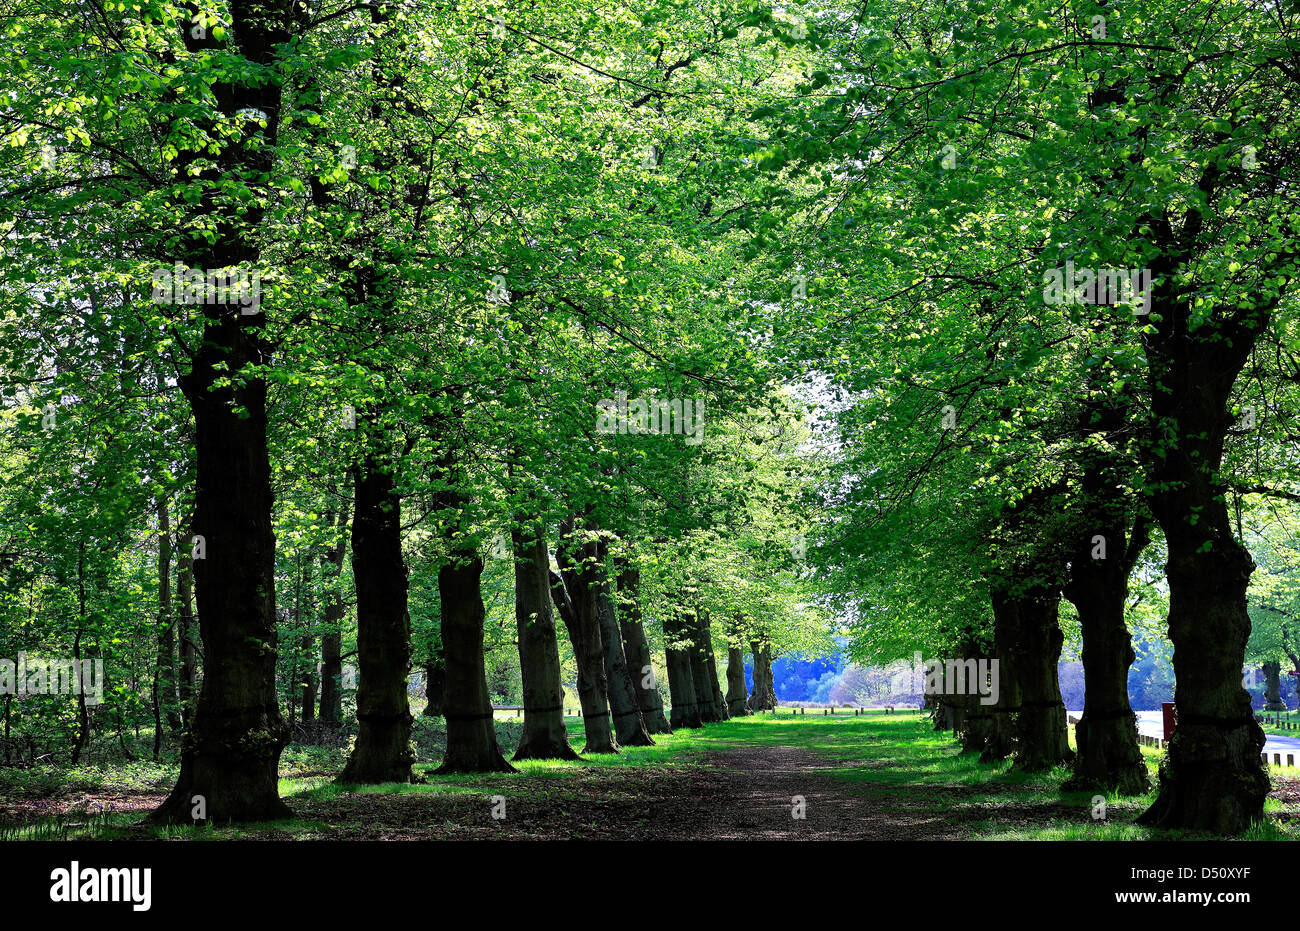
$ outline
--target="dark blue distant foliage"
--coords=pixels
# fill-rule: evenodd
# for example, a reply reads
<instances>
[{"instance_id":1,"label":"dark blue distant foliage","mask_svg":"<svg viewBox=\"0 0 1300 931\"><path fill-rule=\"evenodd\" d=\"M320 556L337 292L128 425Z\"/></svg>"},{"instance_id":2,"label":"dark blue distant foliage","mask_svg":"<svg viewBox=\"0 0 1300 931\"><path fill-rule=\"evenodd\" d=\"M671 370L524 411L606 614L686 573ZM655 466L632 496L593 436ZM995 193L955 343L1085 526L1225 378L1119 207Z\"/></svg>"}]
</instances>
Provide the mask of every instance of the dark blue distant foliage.
<instances>
[{"instance_id":1,"label":"dark blue distant foliage","mask_svg":"<svg viewBox=\"0 0 1300 931\"><path fill-rule=\"evenodd\" d=\"M838 679L846 663L841 655L809 659L779 656L773 663L774 688L778 701L827 701L826 695ZM746 666L747 686L752 689L752 668Z\"/></svg>"},{"instance_id":2,"label":"dark blue distant foliage","mask_svg":"<svg viewBox=\"0 0 1300 931\"><path fill-rule=\"evenodd\" d=\"M846 667L845 657L837 655L809 659L784 656L773 661L774 688L779 702L828 702L830 692L839 681ZM1174 675L1171 663L1140 639L1133 644L1137 657L1129 670L1129 693L1133 710L1159 710L1162 702L1173 701ZM1082 666L1078 659L1058 664L1058 676L1063 701L1067 709L1080 710L1084 707L1085 687ZM1292 709L1297 707L1297 677L1281 675L1282 698ZM1257 673L1255 687L1248 689L1254 709L1262 709L1264 684L1262 673ZM752 663L745 663L746 691L753 691Z\"/></svg>"}]
</instances>

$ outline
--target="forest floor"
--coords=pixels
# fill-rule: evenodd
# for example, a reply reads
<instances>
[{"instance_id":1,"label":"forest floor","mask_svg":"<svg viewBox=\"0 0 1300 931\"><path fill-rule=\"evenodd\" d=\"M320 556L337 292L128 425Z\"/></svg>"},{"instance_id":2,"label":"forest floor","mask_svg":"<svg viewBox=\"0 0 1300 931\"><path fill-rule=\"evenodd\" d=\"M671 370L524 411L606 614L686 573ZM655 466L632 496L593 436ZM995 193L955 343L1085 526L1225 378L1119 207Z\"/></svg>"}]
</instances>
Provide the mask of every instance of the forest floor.
<instances>
[{"instance_id":1,"label":"forest floor","mask_svg":"<svg viewBox=\"0 0 1300 931\"><path fill-rule=\"evenodd\" d=\"M296 817L286 822L225 827L157 829L138 826L140 817L163 800L176 767L140 765L0 778L0 839L411 839L876 839L1134 839L1171 837L1130 823L1154 797L1107 798L1106 819L1094 819L1094 793L1062 791L1066 768L1039 775L1016 773L1006 764L983 764L959 753L950 736L934 732L918 712L857 716L751 716L658 738L654 747L627 748L619 755L589 755L584 763L525 762L515 774L434 776L435 762L418 764L424 784L342 787L332 783L344 760L342 748L289 747L282 761L281 792ZM1300 838L1300 772L1274 771L1274 791L1265 808L1269 819L1251 834L1254 839ZM421 718L416 745L439 737L441 723ZM502 747L510 747L519 730L515 721L497 721ZM569 729L574 748L582 744L581 721L573 718ZM1160 752L1144 748L1153 779Z\"/></svg>"}]
</instances>

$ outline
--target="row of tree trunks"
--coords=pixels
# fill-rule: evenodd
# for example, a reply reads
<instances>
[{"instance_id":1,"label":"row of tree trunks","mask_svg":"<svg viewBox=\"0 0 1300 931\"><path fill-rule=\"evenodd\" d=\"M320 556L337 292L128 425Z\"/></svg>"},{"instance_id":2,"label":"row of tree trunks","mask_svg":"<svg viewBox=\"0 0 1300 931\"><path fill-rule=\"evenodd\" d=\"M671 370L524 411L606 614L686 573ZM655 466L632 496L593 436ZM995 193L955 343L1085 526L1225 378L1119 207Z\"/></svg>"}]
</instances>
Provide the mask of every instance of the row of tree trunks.
<instances>
[{"instance_id":1,"label":"row of tree trunks","mask_svg":"<svg viewBox=\"0 0 1300 931\"><path fill-rule=\"evenodd\" d=\"M964 705L946 698L943 702L942 719L943 729L951 731L955 734L962 728L964 716Z\"/></svg>"},{"instance_id":2,"label":"row of tree trunks","mask_svg":"<svg viewBox=\"0 0 1300 931\"><path fill-rule=\"evenodd\" d=\"M947 668L940 663L935 673L941 685L935 690L925 689L924 707L928 709L934 731L952 731L956 737L960 732L959 722L963 716L957 711L965 707L964 693L956 691L956 684L947 682ZM971 655L967 652L961 654L958 661L964 665Z\"/></svg>"},{"instance_id":3,"label":"row of tree trunks","mask_svg":"<svg viewBox=\"0 0 1300 931\"><path fill-rule=\"evenodd\" d=\"M617 580L619 599L619 627L624 643L625 652L646 730L651 734L671 733L671 727L665 714L662 698L655 677L649 645L640 609L639 595L640 573L628 560L621 560Z\"/></svg>"},{"instance_id":4,"label":"row of tree trunks","mask_svg":"<svg viewBox=\"0 0 1300 931\"><path fill-rule=\"evenodd\" d=\"M977 695L960 696L958 704L964 709L961 718L961 725L957 733L963 753L983 753L993 729L993 706L983 704Z\"/></svg>"},{"instance_id":5,"label":"row of tree trunks","mask_svg":"<svg viewBox=\"0 0 1300 931\"><path fill-rule=\"evenodd\" d=\"M945 695L953 707L954 735L960 743L962 753L982 753L992 731L993 721L993 706L983 702L979 694L971 694L968 689L965 694ZM969 634L961 643L958 653L963 662L972 658L977 659L986 653L980 646L973 634ZM999 693L1005 686L1000 669L999 674Z\"/></svg>"},{"instance_id":6,"label":"row of tree trunks","mask_svg":"<svg viewBox=\"0 0 1300 931\"><path fill-rule=\"evenodd\" d=\"M565 723L558 643L551 603L548 551L540 526L534 526L527 530L514 529L512 533L515 573L515 610L518 638L524 709L523 731L513 759L581 759L569 745Z\"/></svg>"},{"instance_id":7,"label":"row of tree trunks","mask_svg":"<svg viewBox=\"0 0 1300 931\"><path fill-rule=\"evenodd\" d=\"M993 583L990 588L994 617L994 659L997 663L998 699L988 712L975 696L979 711L968 705L967 733L963 739L963 749L979 749L983 763L1013 758L1018 769L1038 772L1074 758L1068 744L1066 712L1060 694L1057 670L1063 639L1058 620L1059 589L1049 584L1021 583Z\"/></svg>"},{"instance_id":8,"label":"row of tree trunks","mask_svg":"<svg viewBox=\"0 0 1300 931\"><path fill-rule=\"evenodd\" d=\"M358 687L356 696L358 727L356 742L338 782L345 784L370 784L413 781L414 754L409 744L412 722L407 695L407 681L410 665L409 618L407 604L408 576L401 548L401 504L391 466L372 454L353 470L355 496L352 538L352 562L357 598L357 623Z\"/></svg>"},{"instance_id":9,"label":"row of tree trunks","mask_svg":"<svg viewBox=\"0 0 1300 931\"><path fill-rule=\"evenodd\" d=\"M956 708L958 707L956 697L943 693L939 694L926 694L924 704L929 710L929 714L935 731L951 731L955 734L958 730Z\"/></svg>"}]
</instances>

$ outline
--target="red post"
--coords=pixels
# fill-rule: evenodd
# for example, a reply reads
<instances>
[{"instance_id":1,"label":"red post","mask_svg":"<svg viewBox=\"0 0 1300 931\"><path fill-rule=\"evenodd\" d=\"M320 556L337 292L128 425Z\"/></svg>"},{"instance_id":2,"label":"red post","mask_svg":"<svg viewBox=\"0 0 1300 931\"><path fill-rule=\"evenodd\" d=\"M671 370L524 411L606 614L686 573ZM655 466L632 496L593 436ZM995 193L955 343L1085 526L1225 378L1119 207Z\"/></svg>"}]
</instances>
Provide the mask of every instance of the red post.
<instances>
[{"instance_id":1,"label":"red post","mask_svg":"<svg viewBox=\"0 0 1300 931\"><path fill-rule=\"evenodd\" d=\"M1177 719L1176 708L1174 702L1162 702L1164 740L1167 741L1172 739L1176 727Z\"/></svg>"}]
</instances>

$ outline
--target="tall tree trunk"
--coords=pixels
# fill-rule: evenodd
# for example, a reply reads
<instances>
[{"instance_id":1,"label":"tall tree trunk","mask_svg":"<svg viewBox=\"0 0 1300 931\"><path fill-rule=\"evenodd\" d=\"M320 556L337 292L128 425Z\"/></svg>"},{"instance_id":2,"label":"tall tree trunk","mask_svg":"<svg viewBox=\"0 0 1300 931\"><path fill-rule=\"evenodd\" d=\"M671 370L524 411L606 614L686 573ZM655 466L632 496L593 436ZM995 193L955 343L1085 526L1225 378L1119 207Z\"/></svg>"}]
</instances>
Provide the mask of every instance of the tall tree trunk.
<instances>
[{"instance_id":1,"label":"tall tree trunk","mask_svg":"<svg viewBox=\"0 0 1300 931\"><path fill-rule=\"evenodd\" d=\"M331 505L327 510L326 521L335 531L335 543L322 554L322 581L325 603L321 621L321 660L319 722L322 727L337 729L343 724L342 699L342 628L345 615L345 608L340 583L347 551L349 508L344 504L336 508Z\"/></svg>"},{"instance_id":2,"label":"tall tree trunk","mask_svg":"<svg viewBox=\"0 0 1300 931\"><path fill-rule=\"evenodd\" d=\"M74 766L79 764L82 753L90 739L90 718L84 688L77 692L78 729L71 752L70 762ZM78 563L79 614L73 644L73 657L78 669L82 669L83 654L81 645L85 620L85 605L83 557L79 552Z\"/></svg>"},{"instance_id":3,"label":"tall tree trunk","mask_svg":"<svg viewBox=\"0 0 1300 931\"><path fill-rule=\"evenodd\" d=\"M257 381L243 381L233 390L210 391L192 387L199 371L185 378L195 407L199 457L195 524L207 553L194 563L205 672L191 730L187 737L178 785L150 819L161 822L191 822L193 811L206 811L209 820L266 820L290 815L278 796L277 763L288 736L276 699L275 682L274 538L270 518L271 493L265 441L264 387ZM249 416L239 417L217 397L232 393Z\"/></svg>"},{"instance_id":4,"label":"tall tree trunk","mask_svg":"<svg viewBox=\"0 0 1300 931\"><path fill-rule=\"evenodd\" d=\"M157 659L154 684L155 724L154 759L158 759L162 741L161 723L165 720L168 732L179 733L182 725L179 709L179 697L176 687L177 674L176 633L171 600L171 532L169 511L166 502L159 500L156 510L159 522L158 585L159 611L157 641Z\"/></svg>"},{"instance_id":5,"label":"tall tree trunk","mask_svg":"<svg viewBox=\"0 0 1300 931\"><path fill-rule=\"evenodd\" d=\"M740 646L733 644L728 647L728 660L727 673L728 689L726 699L729 712L733 717L746 715L751 713L747 707L748 699L745 680L744 659L744 652Z\"/></svg>"},{"instance_id":6,"label":"tall tree trunk","mask_svg":"<svg viewBox=\"0 0 1300 931\"><path fill-rule=\"evenodd\" d=\"M569 744L564 719L563 692L557 636L551 604L549 558L541 526L537 525L527 532L517 529L512 531L515 572L515 609L518 637L524 710L523 730L513 759L580 759Z\"/></svg>"},{"instance_id":7,"label":"tall tree trunk","mask_svg":"<svg viewBox=\"0 0 1300 931\"><path fill-rule=\"evenodd\" d=\"M665 713L661 696L655 677L650 650L639 603L640 572L628 560L621 560L617 581L619 594L619 624L628 666L647 731L652 734L672 733Z\"/></svg>"},{"instance_id":8,"label":"tall tree trunk","mask_svg":"<svg viewBox=\"0 0 1300 931\"><path fill-rule=\"evenodd\" d=\"M300 638L300 653L305 659L305 667L301 679L302 685L301 702L302 700L301 719L303 724L309 726L315 724L316 712L317 684L315 671L317 667L315 651L315 637L309 633Z\"/></svg>"},{"instance_id":9,"label":"tall tree trunk","mask_svg":"<svg viewBox=\"0 0 1300 931\"><path fill-rule=\"evenodd\" d=\"M299 668L301 661L300 652L295 648L293 653L288 685L288 723L291 733L295 723L296 717L299 682ZM302 628L301 598L302 579L301 566L301 555L295 559L295 577L296 581L293 602L293 630L295 634Z\"/></svg>"},{"instance_id":10,"label":"tall tree trunk","mask_svg":"<svg viewBox=\"0 0 1300 931\"><path fill-rule=\"evenodd\" d=\"M1145 793L1149 788L1148 774L1139 749L1137 723L1128 696L1128 672L1135 657L1125 619L1129 575L1146 541L1145 522L1136 520L1131 541L1126 540L1128 527L1122 500L1107 505L1098 498L1106 493L1103 473L1096 472L1093 479L1085 474L1086 511L1098 518L1079 538L1071 563L1070 581L1063 592L1076 609L1080 621L1085 687L1085 702L1082 716L1076 728L1077 752L1071 786L1100 788L1130 795ZM1097 549L1093 537L1101 535L1107 543L1106 559L1092 558Z\"/></svg>"},{"instance_id":11,"label":"tall tree trunk","mask_svg":"<svg viewBox=\"0 0 1300 931\"><path fill-rule=\"evenodd\" d=\"M196 635L193 615L192 584L192 566L189 548L182 545L179 556L177 578L178 624L180 672L178 692L182 717L182 727L188 727L193 715L195 695L197 687L198 653L195 641ZM183 539L189 539L193 534L186 534Z\"/></svg>"},{"instance_id":12,"label":"tall tree trunk","mask_svg":"<svg viewBox=\"0 0 1300 931\"><path fill-rule=\"evenodd\" d=\"M595 613L599 624L604 652L604 664L616 739L620 746L648 746L654 744L641 711L639 696L628 665L606 569L607 547L603 539L596 539L591 546L591 562L583 566L582 579L586 589L585 596L593 599Z\"/></svg>"},{"instance_id":13,"label":"tall tree trunk","mask_svg":"<svg viewBox=\"0 0 1300 931\"><path fill-rule=\"evenodd\" d=\"M1058 620L1059 590L1052 587L1035 587L1017 599L1019 637L1015 650L1016 671L1020 694L1020 713L1013 718L1015 737L1015 767L1025 771L1044 771L1074 758L1068 744L1067 717L1059 689L1058 668L1063 639Z\"/></svg>"},{"instance_id":14,"label":"tall tree trunk","mask_svg":"<svg viewBox=\"0 0 1300 931\"><path fill-rule=\"evenodd\" d=\"M217 379L263 359L245 327L235 315L209 321L203 346L194 356L193 369L180 380L195 412L197 463L195 529L206 552L193 562L205 671L191 731L187 734L178 783L164 803L149 818L156 823L191 823L197 811L216 821L270 820L289 816L289 809L278 797L278 759L289 735L279 710L275 686L276 645L274 535L271 520L271 484L266 442L265 384L257 378L239 378L226 387L214 387Z\"/></svg>"},{"instance_id":15,"label":"tall tree trunk","mask_svg":"<svg viewBox=\"0 0 1300 931\"><path fill-rule=\"evenodd\" d=\"M707 611L700 611L705 620L704 633L707 642L706 661L714 705L720 720L725 721L731 717L722 688L716 662L716 652L713 646L711 633L707 619Z\"/></svg>"},{"instance_id":16,"label":"tall tree trunk","mask_svg":"<svg viewBox=\"0 0 1300 931\"><path fill-rule=\"evenodd\" d=\"M962 754L982 751L988 740L992 724L992 706L981 704L979 695L964 694L947 697L954 707L954 737L960 742ZM961 662L987 654L981 649L976 632L972 631L960 643L958 654ZM1003 688L1001 671L999 671L999 689Z\"/></svg>"},{"instance_id":17,"label":"tall tree trunk","mask_svg":"<svg viewBox=\"0 0 1300 931\"><path fill-rule=\"evenodd\" d=\"M426 706L423 712L423 716L442 717L446 676L445 657L441 639L435 645L431 646L426 661Z\"/></svg>"},{"instance_id":18,"label":"tall tree trunk","mask_svg":"<svg viewBox=\"0 0 1300 931\"><path fill-rule=\"evenodd\" d=\"M712 644L700 610L692 608L683 614L683 629L691 639L689 652L692 680L701 722L705 724L719 722L724 720L718 701L720 691L715 694L714 681L710 674L709 660L712 655Z\"/></svg>"},{"instance_id":19,"label":"tall tree trunk","mask_svg":"<svg viewBox=\"0 0 1300 931\"><path fill-rule=\"evenodd\" d=\"M1280 712L1288 710L1281 697L1281 689L1280 676L1281 666L1280 661L1272 661L1263 664L1262 668L1265 676L1265 700L1264 711Z\"/></svg>"},{"instance_id":20,"label":"tall tree trunk","mask_svg":"<svg viewBox=\"0 0 1300 931\"><path fill-rule=\"evenodd\" d=\"M1144 794L1148 789L1148 775L1139 750L1137 724L1128 698L1128 677L1134 654L1125 620L1129 576L1149 541L1149 518L1132 487L1135 465L1124 452L1137 405L1133 386L1114 390L1108 382L1112 368L1096 366L1078 402L1078 443L1072 454L1080 470L1071 523L1073 543L1069 557L1069 576L1061 592L1074 606L1080 621L1085 688L1084 712L1076 728L1077 749L1070 787L1114 790L1124 794ZM1110 349L1102 344L1092 352L1108 356Z\"/></svg>"},{"instance_id":21,"label":"tall tree trunk","mask_svg":"<svg viewBox=\"0 0 1300 931\"><path fill-rule=\"evenodd\" d=\"M584 720L586 743L582 753L608 753L619 752L610 718L608 688L605 669L605 653L594 599L581 596L570 587L572 581L579 581L574 574L574 556L557 546L556 556L561 572L552 576L551 588L553 600L569 633L578 672L578 692ZM568 521L562 531L562 543L570 537L573 526Z\"/></svg>"},{"instance_id":22,"label":"tall tree trunk","mask_svg":"<svg viewBox=\"0 0 1300 931\"><path fill-rule=\"evenodd\" d=\"M999 672L999 698L992 706L984 705L976 698L970 711L975 729L970 732L971 747L963 744L965 749L977 749L972 743L978 734L982 734L985 742L978 747L982 763L1007 759L1015 751L1015 736L1014 719L1021 711L1021 694L1016 645L1020 637L1019 599L1011 593L1012 583L995 582L990 584L990 596L994 619L994 659Z\"/></svg>"},{"instance_id":23,"label":"tall tree trunk","mask_svg":"<svg viewBox=\"0 0 1300 931\"><path fill-rule=\"evenodd\" d=\"M671 703L670 723L672 728L698 728L703 726L694 681L694 673L690 655L691 647L688 634L680 614L670 606L666 610L664 621L666 664L668 672Z\"/></svg>"},{"instance_id":24,"label":"tall tree trunk","mask_svg":"<svg viewBox=\"0 0 1300 931\"><path fill-rule=\"evenodd\" d=\"M194 571L205 671L192 726L185 738L177 786L149 819L156 823L269 820L292 814L278 796L278 760L288 737L276 695L275 541L272 520L273 499L267 442L266 381L252 370L271 361L262 306L250 315L237 303L202 305L203 333L189 355L190 369L178 380L194 414L196 477L194 528L206 547L205 558L195 560ZM209 270L258 264L261 255L250 233L260 225L264 208L256 198L268 195L264 180L272 174L280 118L282 87L278 57L290 43L300 12L289 0L253 0L232 6L229 28L220 38L214 29L199 37L181 25L186 50L197 54L230 53L252 65L228 68L228 79L211 87L220 115L210 126L214 139L225 133L218 125L251 127L239 114L257 111L263 118L237 138L228 140L197 177L206 187L196 208L215 235L211 243L186 256L191 266ZM227 190L237 176L254 197L231 196ZM174 167L181 176L199 154L191 148Z\"/></svg>"},{"instance_id":25,"label":"tall tree trunk","mask_svg":"<svg viewBox=\"0 0 1300 931\"><path fill-rule=\"evenodd\" d=\"M957 706L950 696L935 696L934 730L943 731L956 731L957 713Z\"/></svg>"},{"instance_id":26,"label":"tall tree trunk","mask_svg":"<svg viewBox=\"0 0 1300 931\"><path fill-rule=\"evenodd\" d=\"M401 549L400 500L390 468L374 457L368 457L354 473L355 496L352 541L352 565L357 594L358 649L357 738L339 782L343 784L370 784L413 781L414 755L410 745L412 719L406 694L410 663L409 615L407 606L408 576Z\"/></svg>"},{"instance_id":27,"label":"tall tree trunk","mask_svg":"<svg viewBox=\"0 0 1300 931\"><path fill-rule=\"evenodd\" d=\"M775 709L777 700L774 691L774 683L771 664L771 645L765 641L753 640L750 645L753 662L753 690L749 700L749 707L755 711Z\"/></svg>"},{"instance_id":28,"label":"tall tree trunk","mask_svg":"<svg viewBox=\"0 0 1300 931\"><path fill-rule=\"evenodd\" d=\"M453 544L448 562L440 568L438 580L442 609L442 633L446 663L444 706L447 734L446 756L436 773L515 772L499 751L495 733L494 716L486 681L484 658L484 628L485 614L481 590L482 559L478 552L464 544L458 528L454 528ZM462 500L457 495L448 495L453 500L450 509L461 510Z\"/></svg>"},{"instance_id":29,"label":"tall tree trunk","mask_svg":"<svg viewBox=\"0 0 1300 931\"><path fill-rule=\"evenodd\" d=\"M963 709L960 729L957 733L963 753L978 753L982 754L992 735L994 718L993 707L981 703L978 695L965 695L956 699ZM1005 684L1000 683L1000 688L1005 688Z\"/></svg>"},{"instance_id":30,"label":"tall tree trunk","mask_svg":"<svg viewBox=\"0 0 1300 931\"><path fill-rule=\"evenodd\" d=\"M748 707L748 696L745 678L743 641L744 631L744 617L739 611L730 620L728 635L728 664L726 673L728 686L725 701L730 716L743 716L751 713Z\"/></svg>"},{"instance_id":31,"label":"tall tree trunk","mask_svg":"<svg viewBox=\"0 0 1300 931\"><path fill-rule=\"evenodd\" d=\"M604 685L604 671L603 650L593 650L587 624L569 595L563 578L559 573L550 572L552 600L568 631L578 671L577 688L583 719L586 742L583 753L613 753L618 752L608 708L607 692ZM594 632L598 643L599 633L598 626Z\"/></svg>"},{"instance_id":32,"label":"tall tree trunk","mask_svg":"<svg viewBox=\"0 0 1300 931\"><path fill-rule=\"evenodd\" d=\"M1163 530L1168 549L1169 637L1172 643L1178 725L1161 769L1158 798L1138 821L1152 826L1240 833L1261 818L1270 783L1260 758L1265 739L1240 680L1250 628L1246 594L1254 560L1233 534L1221 470L1226 435L1233 419L1227 407L1235 380L1270 316L1262 306L1239 312L1230 322L1204 323L1191 333L1193 317L1186 298L1172 293L1180 263L1161 256L1151 269L1155 281L1151 332L1146 338L1154 435L1162 447L1149 458L1152 509Z\"/></svg>"}]
</instances>

